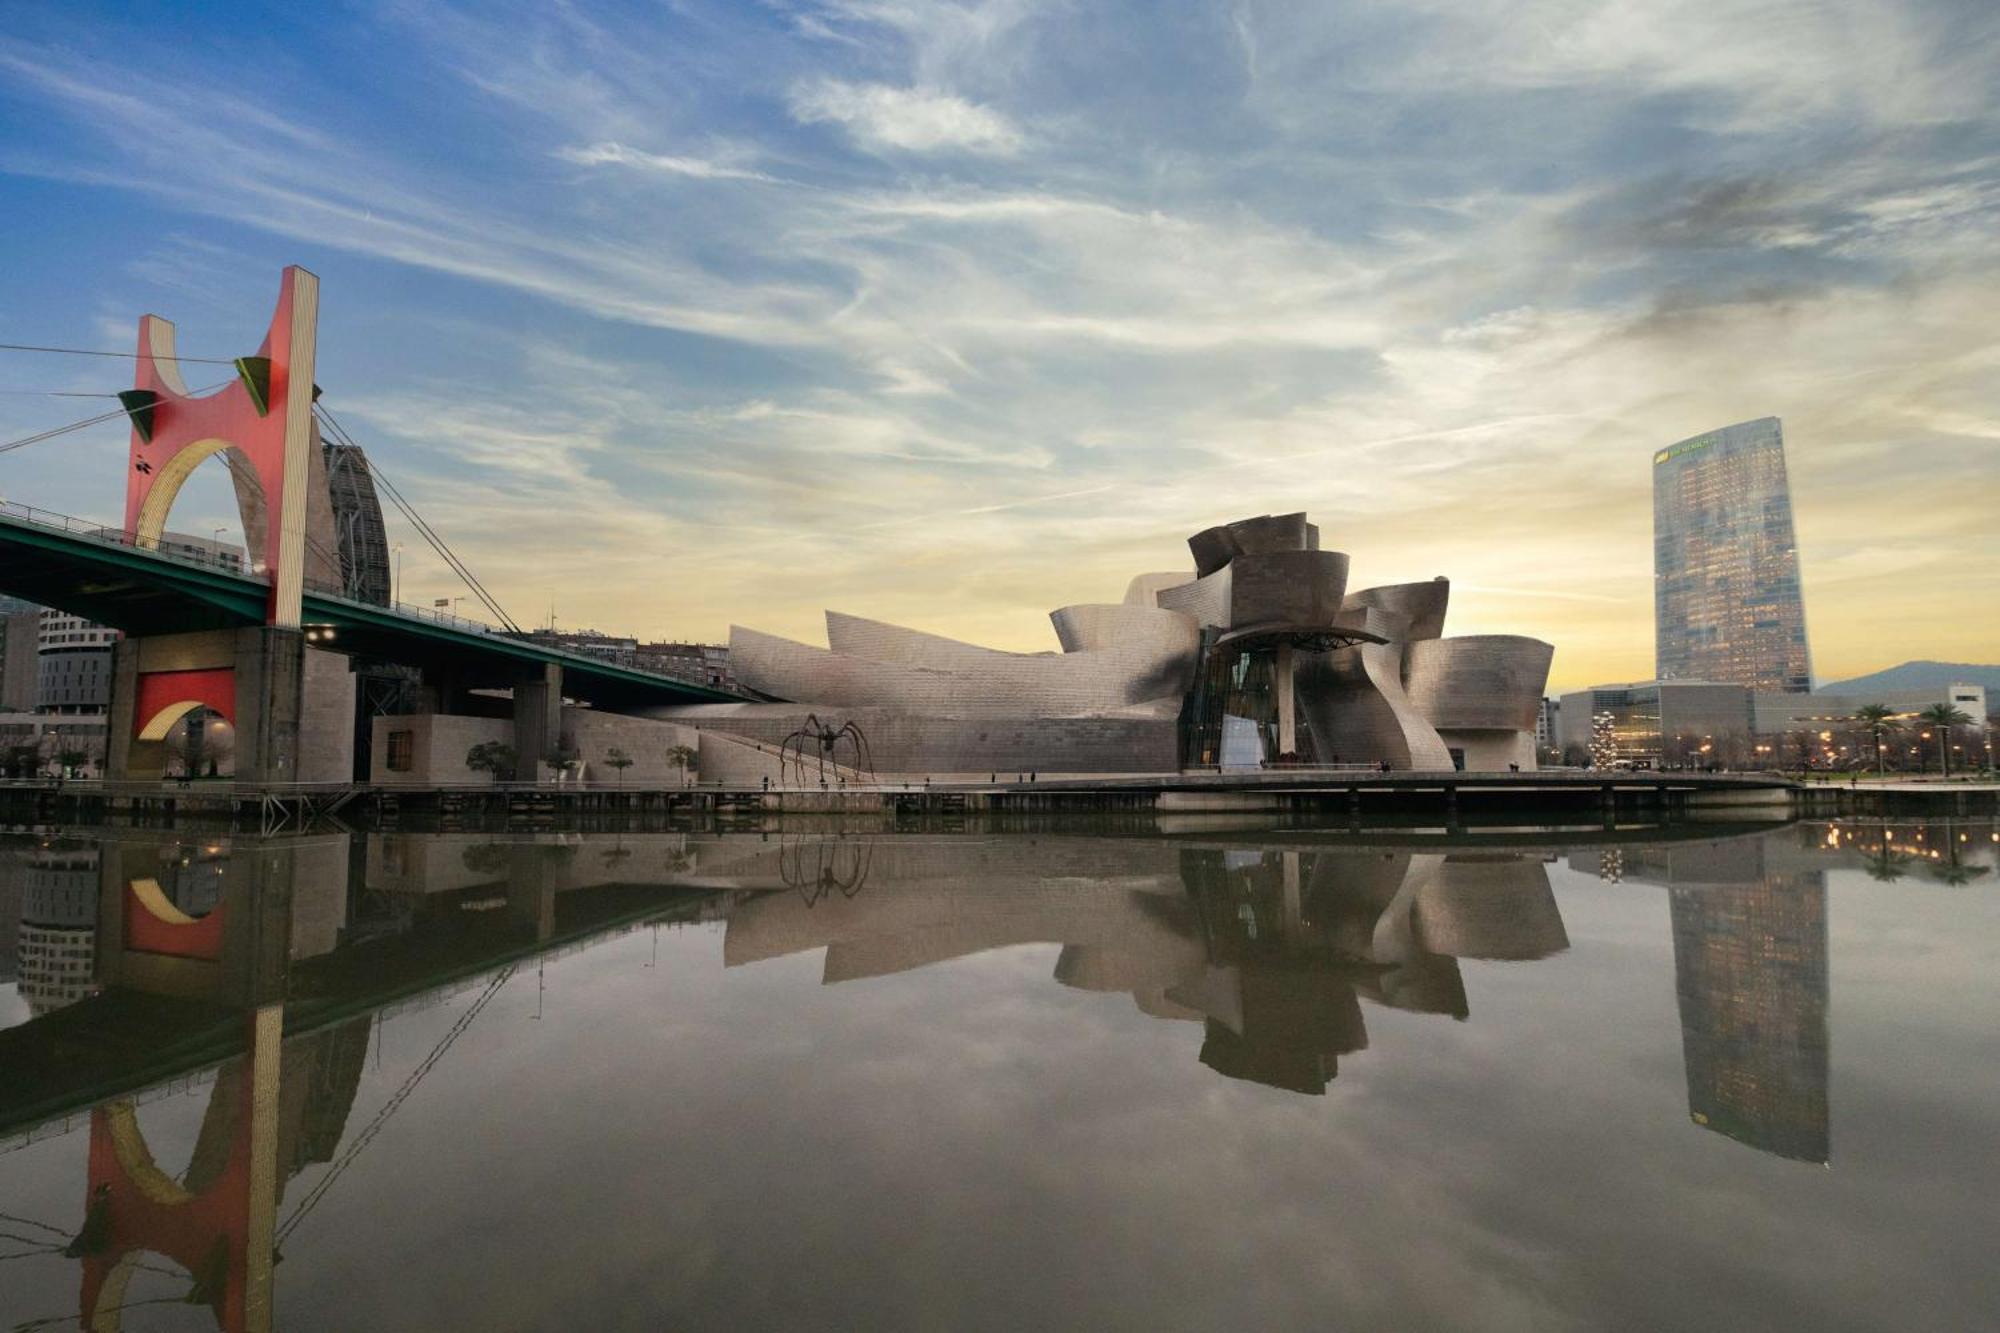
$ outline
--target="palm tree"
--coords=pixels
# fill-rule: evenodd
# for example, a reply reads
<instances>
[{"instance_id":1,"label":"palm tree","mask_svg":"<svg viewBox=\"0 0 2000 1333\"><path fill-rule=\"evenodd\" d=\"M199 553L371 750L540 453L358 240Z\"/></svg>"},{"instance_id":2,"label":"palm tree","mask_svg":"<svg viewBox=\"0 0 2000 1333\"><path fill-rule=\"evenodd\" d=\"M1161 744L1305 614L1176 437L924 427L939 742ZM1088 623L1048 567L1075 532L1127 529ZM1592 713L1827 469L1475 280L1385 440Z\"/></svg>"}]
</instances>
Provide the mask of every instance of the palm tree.
<instances>
[{"instance_id":1,"label":"palm tree","mask_svg":"<svg viewBox=\"0 0 2000 1333\"><path fill-rule=\"evenodd\" d=\"M1940 702L1928 706L1916 715L1920 721L1935 728L1938 734L1942 775L1949 777L1950 734L1953 727L1970 725L1971 717L1948 702Z\"/></svg>"},{"instance_id":2,"label":"palm tree","mask_svg":"<svg viewBox=\"0 0 2000 1333\"><path fill-rule=\"evenodd\" d=\"M1853 715L1853 720L1868 727L1873 741L1875 756L1877 760L1878 774L1884 770L1883 734L1896 715L1895 710L1882 703L1871 703L1858 708Z\"/></svg>"},{"instance_id":3,"label":"palm tree","mask_svg":"<svg viewBox=\"0 0 2000 1333\"><path fill-rule=\"evenodd\" d=\"M666 754L670 765L682 771L682 786L687 785L688 774L698 763L698 752L694 747L684 744L670 747Z\"/></svg>"},{"instance_id":4,"label":"palm tree","mask_svg":"<svg viewBox=\"0 0 2000 1333\"><path fill-rule=\"evenodd\" d=\"M1885 845L1876 852L1869 854L1864 861L1864 869L1871 878L1886 882L1892 882L1901 878L1911 859L1907 854L1901 853Z\"/></svg>"},{"instance_id":5,"label":"palm tree","mask_svg":"<svg viewBox=\"0 0 2000 1333\"><path fill-rule=\"evenodd\" d=\"M622 787L623 771L633 765L634 760L624 751L617 747L611 747L606 752L605 763L617 772L619 784Z\"/></svg>"}]
</instances>

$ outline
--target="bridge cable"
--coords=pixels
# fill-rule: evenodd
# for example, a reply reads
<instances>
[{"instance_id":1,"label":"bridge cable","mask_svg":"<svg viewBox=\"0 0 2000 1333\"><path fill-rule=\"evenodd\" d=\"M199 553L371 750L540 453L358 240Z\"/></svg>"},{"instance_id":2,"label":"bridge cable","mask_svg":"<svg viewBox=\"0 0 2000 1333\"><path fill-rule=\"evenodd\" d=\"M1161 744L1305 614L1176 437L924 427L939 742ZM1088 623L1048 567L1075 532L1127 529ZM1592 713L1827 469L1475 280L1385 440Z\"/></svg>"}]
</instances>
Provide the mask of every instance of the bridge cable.
<instances>
[{"instance_id":1,"label":"bridge cable","mask_svg":"<svg viewBox=\"0 0 2000 1333\"><path fill-rule=\"evenodd\" d=\"M116 358L137 360L142 358L142 354L101 350L35 345L0 343L0 350L4 350ZM223 365L234 365L233 359L192 357L174 355L152 354L151 360Z\"/></svg>"},{"instance_id":2,"label":"bridge cable","mask_svg":"<svg viewBox=\"0 0 2000 1333\"><path fill-rule=\"evenodd\" d=\"M525 633L490 592L436 530L415 508L388 477L377 461L371 460L370 469L381 490L433 549L462 580L506 631L518 635ZM315 410L324 425L333 432L337 441L357 450L361 447L323 404L315 404Z\"/></svg>"},{"instance_id":3,"label":"bridge cable","mask_svg":"<svg viewBox=\"0 0 2000 1333\"><path fill-rule=\"evenodd\" d=\"M279 1248L372 1141L382 1128L469 1027L515 972L516 964L509 964L492 978L485 989L459 1017L428 1055L416 1066L368 1124L358 1132L347 1148L276 1230L273 1241L274 1250Z\"/></svg>"},{"instance_id":4,"label":"bridge cable","mask_svg":"<svg viewBox=\"0 0 2000 1333\"><path fill-rule=\"evenodd\" d=\"M25 437L0 444L0 454L66 434L116 418L129 416L124 406L116 409L62 426L53 428ZM234 381L224 381L190 393L191 397L219 388Z\"/></svg>"},{"instance_id":5,"label":"bridge cable","mask_svg":"<svg viewBox=\"0 0 2000 1333\"><path fill-rule=\"evenodd\" d=\"M433 549L461 579L474 595L501 624L504 629L517 634L522 631L470 569L394 484L376 462L371 464L371 472L381 491ZM343 429L337 437L341 442L359 448Z\"/></svg>"}]
</instances>

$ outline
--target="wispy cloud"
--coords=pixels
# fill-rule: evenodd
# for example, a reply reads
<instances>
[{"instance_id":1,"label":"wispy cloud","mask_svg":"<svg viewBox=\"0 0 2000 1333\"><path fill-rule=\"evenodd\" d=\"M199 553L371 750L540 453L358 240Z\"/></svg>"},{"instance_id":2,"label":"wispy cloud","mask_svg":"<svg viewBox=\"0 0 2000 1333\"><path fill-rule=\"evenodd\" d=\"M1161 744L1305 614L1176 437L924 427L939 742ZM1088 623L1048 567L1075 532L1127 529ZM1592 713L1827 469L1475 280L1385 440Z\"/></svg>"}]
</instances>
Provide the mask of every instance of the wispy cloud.
<instances>
[{"instance_id":1,"label":"wispy cloud","mask_svg":"<svg viewBox=\"0 0 2000 1333\"><path fill-rule=\"evenodd\" d=\"M1010 120L998 112L944 91L822 79L794 90L790 103L794 116L803 123L830 122L842 126L861 143L872 148L921 153L952 151L1011 156L1022 148L1023 136Z\"/></svg>"},{"instance_id":2,"label":"wispy cloud","mask_svg":"<svg viewBox=\"0 0 2000 1333\"><path fill-rule=\"evenodd\" d=\"M1531 632L1556 641L1558 684L1650 671L1649 453L1661 441L1769 412L1786 419L1816 655L1828 671L1868 670L1889 650L1965 661L2000 655L1991 624L1963 612L1965 593L2000 556L1977 499L2000 423L2000 119L1994 115L2000 36L1975 0L1582 4L1544 0L1489 14L1446 1L1193 8L1006 0L684 0L650 15L499 0L378 9L400 38L392 57L336 22L304 14L321 63L265 81L224 31L190 44L140 26L91 38L31 17L0 48L0 169L37 178L105 235L87 247L47 227L15 240L0 323L39 271L82 270L89 314L263 301L262 268L293 257L328 271L325 354L351 367L329 390L502 595L531 606L562 584L567 615L650 633L715 634L733 620L809 637L828 603L1008 646L1046 647L1048 607L1118 595L1134 570L1185 566L1185 534L1235 514L1309 507L1362 582L1453 575L1455 629ZM83 474L51 465L32 482L60 496ZM78 261L103 252L136 256L114 273Z\"/></svg>"},{"instance_id":3,"label":"wispy cloud","mask_svg":"<svg viewBox=\"0 0 2000 1333\"><path fill-rule=\"evenodd\" d=\"M585 146L560 149L557 155L565 161L587 166L613 165L636 168L661 174L703 180L729 180L775 182L775 178L763 172L701 158L645 152L612 141Z\"/></svg>"}]
</instances>

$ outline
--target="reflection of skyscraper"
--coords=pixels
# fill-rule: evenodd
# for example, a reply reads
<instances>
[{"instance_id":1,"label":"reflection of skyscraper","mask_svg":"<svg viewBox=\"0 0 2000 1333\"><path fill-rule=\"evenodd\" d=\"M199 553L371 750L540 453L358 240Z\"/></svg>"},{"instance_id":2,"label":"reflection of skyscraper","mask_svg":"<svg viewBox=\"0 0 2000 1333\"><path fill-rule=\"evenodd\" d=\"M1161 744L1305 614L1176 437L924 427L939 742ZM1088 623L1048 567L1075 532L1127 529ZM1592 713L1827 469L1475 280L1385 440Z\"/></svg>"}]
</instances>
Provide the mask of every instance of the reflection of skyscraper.
<instances>
[{"instance_id":1,"label":"reflection of skyscraper","mask_svg":"<svg viewBox=\"0 0 2000 1333\"><path fill-rule=\"evenodd\" d=\"M1670 890L1677 984L1690 1115L1697 1123L1768 1153L1803 1161L1829 1160L1827 927L1824 882L1817 872L1764 875L1754 883L1678 885Z\"/></svg>"},{"instance_id":2,"label":"reflection of skyscraper","mask_svg":"<svg viewBox=\"0 0 2000 1333\"><path fill-rule=\"evenodd\" d=\"M1656 452L1653 460L1656 599L1656 676L1661 679L1714 681L1773 691L1809 691L1811 670L1780 422L1766 417L1697 436Z\"/></svg>"},{"instance_id":3,"label":"reflection of skyscraper","mask_svg":"<svg viewBox=\"0 0 2000 1333\"><path fill-rule=\"evenodd\" d=\"M17 952L20 995L38 1015L80 1000L93 991L96 948L99 852L93 848L36 850L31 853L23 877Z\"/></svg>"}]
</instances>

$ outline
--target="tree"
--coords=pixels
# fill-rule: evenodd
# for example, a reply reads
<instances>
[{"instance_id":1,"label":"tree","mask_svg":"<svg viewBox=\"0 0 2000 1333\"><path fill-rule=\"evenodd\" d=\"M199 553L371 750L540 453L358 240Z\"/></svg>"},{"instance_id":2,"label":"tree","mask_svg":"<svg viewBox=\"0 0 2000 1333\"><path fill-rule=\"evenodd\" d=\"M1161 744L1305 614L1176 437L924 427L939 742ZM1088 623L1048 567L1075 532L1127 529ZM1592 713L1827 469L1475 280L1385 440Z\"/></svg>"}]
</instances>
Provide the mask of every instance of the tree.
<instances>
[{"instance_id":1,"label":"tree","mask_svg":"<svg viewBox=\"0 0 2000 1333\"><path fill-rule=\"evenodd\" d=\"M66 775L73 775L75 770L80 769L91 760L91 752L82 748L66 747L59 751L57 758L62 772Z\"/></svg>"},{"instance_id":2,"label":"tree","mask_svg":"<svg viewBox=\"0 0 2000 1333\"><path fill-rule=\"evenodd\" d=\"M34 744L11 744L6 747L4 760L0 760L0 764L11 778L30 778L36 776L39 767L40 753Z\"/></svg>"},{"instance_id":3,"label":"tree","mask_svg":"<svg viewBox=\"0 0 2000 1333\"><path fill-rule=\"evenodd\" d=\"M512 780L515 775L517 755L513 747L499 741L485 741L474 745L468 750L465 759L466 767L476 772L488 772L496 782Z\"/></svg>"},{"instance_id":4,"label":"tree","mask_svg":"<svg viewBox=\"0 0 2000 1333\"><path fill-rule=\"evenodd\" d=\"M683 786L687 784L687 776L695 769L698 759L698 753L694 747L683 744L672 746L666 753L669 764L682 772Z\"/></svg>"},{"instance_id":5,"label":"tree","mask_svg":"<svg viewBox=\"0 0 2000 1333\"><path fill-rule=\"evenodd\" d=\"M1882 703L1871 703L1858 708L1853 715L1853 719L1869 728L1878 774L1884 770L1885 751L1883 745L1884 731L1891 726L1896 715L1895 710Z\"/></svg>"},{"instance_id":6,"label":"tree","mask_svg":"<svg viewBox=\"0 0 2000 1333\"><path fill-rule=\"evenodd\" d=\"M632 765L634 761L625 751L617 747L612 747L606 751L605 764L617 772L619 783L622 787L623 772Z\"/></svg>"},{"instance_id":7,"label":"tree","mask_svg":"<svg viewBox=\"0 0 2000 1333\"><path fill-rule=\"evenodd\" d=\"M1901 878L1912 858L1885 845L1877 851L1868 855L1864 861L1864 869L1871 878L1885 882L1892 882Z\"/></svg>"},{"instance_id":8,"label":"tree","mask_svg":"<svg viewBox=\"0 0 2000 1333\"><path fill-rule=\"evenodd\" d=\"M1919 721L1934 728L1938 737L1942 776L1949 776L1949 756L1952 727L1968 725L1971 721L1970 716L1947 702L1939 702L1928 706L1917 714Z\"/></svg>"}]
</instances>

